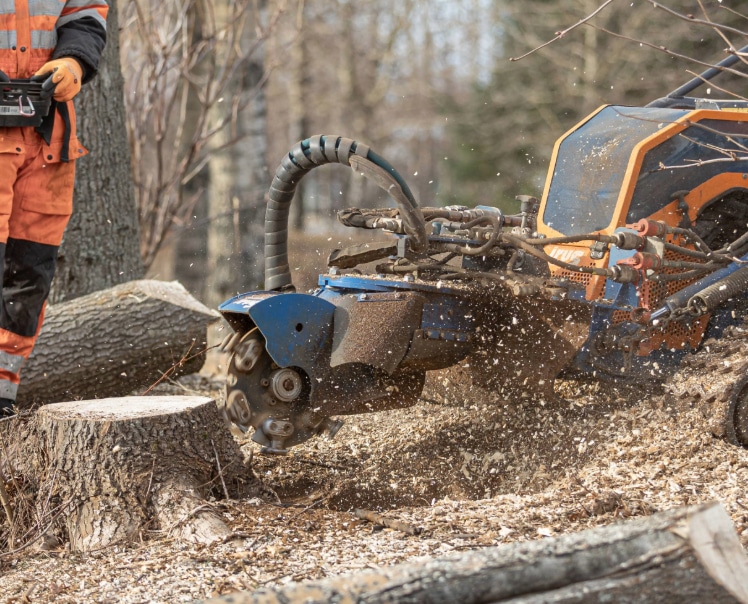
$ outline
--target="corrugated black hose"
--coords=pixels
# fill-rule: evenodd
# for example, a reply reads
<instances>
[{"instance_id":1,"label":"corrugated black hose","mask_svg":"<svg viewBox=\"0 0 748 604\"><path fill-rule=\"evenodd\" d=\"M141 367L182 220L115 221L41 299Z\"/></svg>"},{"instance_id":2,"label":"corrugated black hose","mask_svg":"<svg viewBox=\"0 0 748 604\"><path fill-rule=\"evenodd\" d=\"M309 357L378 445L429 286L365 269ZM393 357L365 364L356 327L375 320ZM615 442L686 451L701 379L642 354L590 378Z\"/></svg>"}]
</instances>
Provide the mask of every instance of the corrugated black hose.
<instances>
[{"instance_id":1,"label":"corrugated black hose","mask_svg":"<svg viewBox=\"0 0 748 604\"><path fill-rule=\"evenodd\" d=\"M396 201L412 249L417 252L424 252L428 245L424 219L413 195L405 181L390 164L366 145L343 137L332 135L316 135L297 143L282 160L275 174L269 190L265 222L265 290L294 290L288 259L288 220L292 201L299 181L310 171L319 166L334 163L346 165L372 179Z\"/></svg>"}]
</instances>

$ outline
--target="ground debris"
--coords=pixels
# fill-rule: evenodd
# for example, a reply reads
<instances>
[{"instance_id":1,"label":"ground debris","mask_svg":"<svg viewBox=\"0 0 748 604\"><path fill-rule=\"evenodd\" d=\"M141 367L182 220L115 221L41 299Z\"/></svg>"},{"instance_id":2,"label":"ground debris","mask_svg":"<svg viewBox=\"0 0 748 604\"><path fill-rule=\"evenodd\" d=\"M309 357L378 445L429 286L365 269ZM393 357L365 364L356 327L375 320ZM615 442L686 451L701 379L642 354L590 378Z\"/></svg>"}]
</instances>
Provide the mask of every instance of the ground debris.
<instances>
[{"instance_id":1,"label":"ground debris","mask_svg":"<svg viewBox=\"0 0 748 604\"><path fill-rule=\"evenodd\" d=\"M235 591L323 578L373 566L389 565L424 556L441 556L455 551L551 537L671 508L718 499L730 515L744 548L748 543L748 452L712 435L710 409L688 397L676 401L674 396L568 379L561 386L566 403L543 405L527 400L497 402L494 396L482 398L477 390L465 401L422 402L409 409L345 418L346 423L333 441L312 440L279 457L258 456L259 448L244 436L242 448L255 451L253 470L280 495L282 505L256 500L217 502L232 533L232 539L199 548L162 538L156 530L144 532L137 543L123 544L85 555L70 553L63 548L48 553L32 548L0 560L3 587L0 602L116 602L189 602ZM353 516L353 510L364 507L385 518L422 529L418 537L396 530L372 531L372 525ZM686 392L696 383L711 384L689 366L677 384ZM188 386L195 391L216 384L192 380ZM19 486L7 483L10 493Z\"/></svg>"}]
</instances>

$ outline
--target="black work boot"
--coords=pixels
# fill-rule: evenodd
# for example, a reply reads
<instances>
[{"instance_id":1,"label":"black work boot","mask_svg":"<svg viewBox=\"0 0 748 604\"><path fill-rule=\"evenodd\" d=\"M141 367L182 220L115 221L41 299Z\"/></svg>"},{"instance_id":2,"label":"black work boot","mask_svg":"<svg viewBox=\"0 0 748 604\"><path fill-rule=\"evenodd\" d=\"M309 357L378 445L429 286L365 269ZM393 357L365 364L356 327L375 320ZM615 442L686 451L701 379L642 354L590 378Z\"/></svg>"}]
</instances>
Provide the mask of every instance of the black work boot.
<instances>
[{"instance_id":1,"label":"black work boot","mask_svg":"<svg viewBox=\"0 0 748 604\"><path fill-rule=\"evenodd\" d=\"M13 416L15 412L13 408L15 401L10 399L4 398L0 398L0 419Z\"/></svg>"}]
</instances>

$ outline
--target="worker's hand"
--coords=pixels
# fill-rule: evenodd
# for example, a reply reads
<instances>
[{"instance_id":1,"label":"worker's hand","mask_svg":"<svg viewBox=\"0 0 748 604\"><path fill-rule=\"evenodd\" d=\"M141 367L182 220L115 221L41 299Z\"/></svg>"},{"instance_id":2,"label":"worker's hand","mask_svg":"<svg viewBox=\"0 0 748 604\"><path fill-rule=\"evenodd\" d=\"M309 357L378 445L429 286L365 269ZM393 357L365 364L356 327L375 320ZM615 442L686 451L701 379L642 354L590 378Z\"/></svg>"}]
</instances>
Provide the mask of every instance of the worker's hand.
<instances>
[{"instance_id":1,"label":"worker's hand","mask_svg":"<svg viewBox=\"0 0 748 604\"><path fill-rule=\"evenodd\" d=\"M38 80L43 79L42 92L53 96L54 100L62 102L68 101L75 97L80 91L82 83L83 71L81 66L77 60L69 57L53 60L45 64L34 75L33 79Z\"/></svg>"}]
</instances>

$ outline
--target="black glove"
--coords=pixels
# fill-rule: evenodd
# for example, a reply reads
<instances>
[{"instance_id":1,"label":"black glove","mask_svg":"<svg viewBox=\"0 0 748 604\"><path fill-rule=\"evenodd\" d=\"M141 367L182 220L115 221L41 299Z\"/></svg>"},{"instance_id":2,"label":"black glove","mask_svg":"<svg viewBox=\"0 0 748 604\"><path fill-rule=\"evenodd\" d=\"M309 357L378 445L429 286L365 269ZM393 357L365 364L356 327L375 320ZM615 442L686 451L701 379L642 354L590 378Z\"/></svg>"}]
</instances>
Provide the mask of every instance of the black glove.
<instances>
[{"instance_id":1,"label":"black glove","mask_svg":"<svg viewBox=\"0 0 748 604\"><path fill-rule=\"evenodd\" d=\"M10 79L8 75L7 77L7 74L1 70L0 71L0 82L10 82Z\"/></svg>"}]
</instances>

